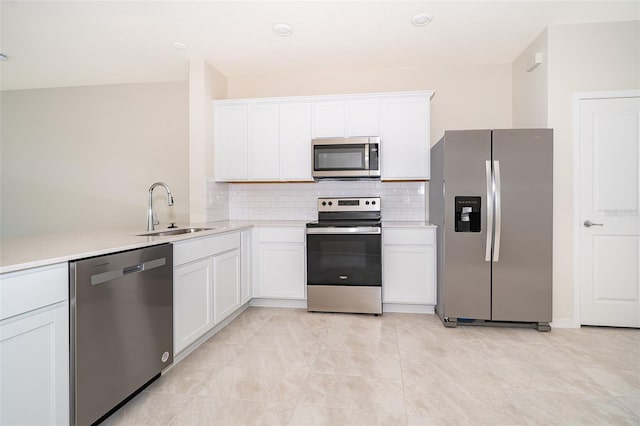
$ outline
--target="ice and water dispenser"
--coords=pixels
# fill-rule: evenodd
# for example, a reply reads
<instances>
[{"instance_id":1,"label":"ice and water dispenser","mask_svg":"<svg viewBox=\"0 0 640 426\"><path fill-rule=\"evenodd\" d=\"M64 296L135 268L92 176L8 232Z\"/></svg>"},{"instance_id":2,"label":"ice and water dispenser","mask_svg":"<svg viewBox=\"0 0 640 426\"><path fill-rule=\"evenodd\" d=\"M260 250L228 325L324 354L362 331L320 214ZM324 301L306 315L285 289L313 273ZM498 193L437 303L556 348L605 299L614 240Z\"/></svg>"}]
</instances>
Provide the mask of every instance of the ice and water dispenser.
<instances>
[{"instance_id":1,"label":"ice and water dispenser","mask_svg":"<svg viewBox=\"0 0 640 426\"><path fill-rule=\"evenodd\" d=\"M481 224L481 196L455 196L454 200L455 202L455 232L481 232L480 222Z\"/></svg>"}]
</instances>

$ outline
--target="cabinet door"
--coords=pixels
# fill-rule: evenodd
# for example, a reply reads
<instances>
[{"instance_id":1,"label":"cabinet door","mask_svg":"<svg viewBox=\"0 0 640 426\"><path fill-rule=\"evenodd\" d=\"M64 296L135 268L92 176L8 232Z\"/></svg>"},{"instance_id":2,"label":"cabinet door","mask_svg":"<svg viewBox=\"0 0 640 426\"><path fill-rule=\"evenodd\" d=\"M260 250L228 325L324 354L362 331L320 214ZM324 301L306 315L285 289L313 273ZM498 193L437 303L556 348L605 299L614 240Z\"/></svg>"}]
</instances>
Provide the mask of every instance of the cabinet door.
<instances>
[{"instance_id":1,"label":"cabinet door","mask_svg":"<svg viewBox=\"0 0 640 426\"><path fill-rule=\"evenodd\" d=\"M314 138L321 137L343 137L346 135L345 120L345 104L344 100L339 100L335 101L324 101L314 102L312 108L312 119L313 127L312 132Z\"/></svg>"},{"instance_id":2,"label":"cabinet door","mask_svg":"<svg viewBox=\"0 0 640 426\"><path fill-rule=\"evenodd\" d=\"M241 304L245 304L253 297L252 282L252 245L253 247L252 238L252 231L248 230L241 232Z\"/></svg>"},{"instance_id":3,"label":"cabinet door","mask_svg":"<svg viewBox=\"0 0 640 426\"><path fill-rule=\"evenodd\" d=\"M213 307L213 267L212 258L208 257L179 267L174 268L174 352L178 353L203 335L214 326Z\"/></svg>"},{"instance_id":4,"label":"cabinet door","mask_svg":"<svg viewBox=\"0 0 640 426\"><path fill-rule=\"evenodd\" d=\"M378 99L357 99L346 102L346 115L347 125L346 136L380 136L380 108Z\"/></svg>"},{"instance_id":5,"label":"cabinet door","mask_svg":"<svg viewBox=\"0 0 640 426\"><path fill-rule=\"evenodd\" d=\"M68 301L50 306L0 322L0 425L69 425L69 330Z\"/></svg>"},{"instance_id":6,"label":"cabinet door","mask_svg":"<svg viewBox=\"0 0 640 426\"><path fill-rule=\"evenodd\" d=\"M435 305L435 246L423 245L385 245L383 250L384 262L383 302L390 303L425 304Z\"/></svg>"},{"instance_id":7,"label":"cabinet door","mask_svg":"<svg viewBox=\"0 0 640 426\"><path fill-rule=\"evenodd\" d=\"M241 260L241 252L239 248L234 250L217 255L213 257L214 271L214 286L215 290L214 301L214 310L215 324L219 323L241 306L241 272L240 268Z\"/></svg>"},{"instance_id":8,"label":"cabinet door","mask_svg":"<svg viewBox=\"0 0 640 426\"><path fill-rule=\"evenodd\" d=\"M247 159L248 151L248 125L247 120L248 110L247 105L217 105L215 108L215 136L214 140L215 152L215 172L216 180L246 180L248 177L248 163Z\"/></svg>"},{"instance_id":9,"label":"cabinet door","mask_svg":"<svg viewBox=\"0 0 640 426\"><path fill-rule=\"evenodd\" d=\"M305 287L305 249L303 244L293 243L270 243L260 242L258 254L259 258L258 278L259 282L258 297L304 299Z\"/></svg>"},{"instance_id":10,"label":"cabinet door","mask_svg":"<svg viewBox=\"0 0 640 426\"><path fill-rule=\"evenodd\" d=\"M408 98L392 98L383 100L382 111L382 119L381 146L382 152L381 163L383 180L404 180L408 179L421 180L429 180L430 172L430 103L428 97L412 97Z\"/></svg>"},{"instance_id":11,"label":"cabinet door","mask_svg":"<svg viewBox=\"0 0 640 426\"><path fill-rule=\"evenodd\" d=\"M249 106L249 117L248 136L249 140L248 149L249 168L248 173L250 180L279 180L279 175L280 159L279 154L280 150L279 141L279 108L278 104L258 104Z\"/></svg>"},{"instance_id":12,"label":"cabinet door","mask_svg":"<svg viewBox=\"0 0 640 426\"><path fill-rule=\"evenodd\" d=\"M312 181L311 168L312 168L311 157L311 103L284 103L280 105L280 179L287 181Z\"/></svg>"}]
</instances>

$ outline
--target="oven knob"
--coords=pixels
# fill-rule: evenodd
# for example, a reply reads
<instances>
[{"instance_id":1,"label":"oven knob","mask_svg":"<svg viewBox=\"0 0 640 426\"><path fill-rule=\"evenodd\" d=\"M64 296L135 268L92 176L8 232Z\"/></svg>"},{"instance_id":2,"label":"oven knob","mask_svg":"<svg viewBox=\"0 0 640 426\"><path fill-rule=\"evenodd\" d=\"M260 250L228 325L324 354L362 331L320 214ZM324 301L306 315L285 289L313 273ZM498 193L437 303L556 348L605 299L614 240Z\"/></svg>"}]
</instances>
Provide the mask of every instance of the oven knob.
<instances>
[{"instance_id":1,"label":"oven knob","mask_svg":"<svg viewBox=\"0 0 640 426\"><path fill-rule=\"evenodd\" d=\"M322 203L323 206L326 206L327 203L324 201Z\"/></svg>"},{"instance_id":2,"label":"oven knob","mask_svg":"<svg viewBox=\"0 0 640 426\"><path fill-rule=\"evenodd\" d=\"M376 203L376 201L372 201L372 204L375 205Z\"/></svg>"},{"instance_id":3,"label":"oven knob","mask_svg":"<svg viewBox=\"0 0 640 426\"><path fill-rule=\"evenodd\" d=\"M365 204L368 205L371 203L368 201L367 200Z\"/></svg>"},{"instance_id":4,"label":"oven knob","mask_svg":"<svg viewBox=\"0 0 640 426\"><path fill-rule=\"evenodd\" d=\"M330 201L328 202L329 206L332 206L333 203Z\"/></svg>"}]
</instances>

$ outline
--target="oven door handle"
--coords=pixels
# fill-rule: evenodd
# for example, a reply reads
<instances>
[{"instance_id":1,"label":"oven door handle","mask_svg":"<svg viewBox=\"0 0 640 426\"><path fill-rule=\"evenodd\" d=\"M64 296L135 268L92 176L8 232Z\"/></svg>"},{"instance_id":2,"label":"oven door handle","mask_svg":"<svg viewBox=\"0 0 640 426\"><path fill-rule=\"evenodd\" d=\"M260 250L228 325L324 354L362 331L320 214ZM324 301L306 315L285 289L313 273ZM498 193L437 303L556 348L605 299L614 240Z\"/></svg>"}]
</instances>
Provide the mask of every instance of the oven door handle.
<instances>
[{"instance_id":1,"label":"oven door handle","mask_svg":"<svg viewBox=\"0 0 640 426\"><path fill-rule=\"evenodd\" d=\"M307 234L381 234L381 227L319 227L317 228L307 228Z\"/></svg>"}]
</instances>

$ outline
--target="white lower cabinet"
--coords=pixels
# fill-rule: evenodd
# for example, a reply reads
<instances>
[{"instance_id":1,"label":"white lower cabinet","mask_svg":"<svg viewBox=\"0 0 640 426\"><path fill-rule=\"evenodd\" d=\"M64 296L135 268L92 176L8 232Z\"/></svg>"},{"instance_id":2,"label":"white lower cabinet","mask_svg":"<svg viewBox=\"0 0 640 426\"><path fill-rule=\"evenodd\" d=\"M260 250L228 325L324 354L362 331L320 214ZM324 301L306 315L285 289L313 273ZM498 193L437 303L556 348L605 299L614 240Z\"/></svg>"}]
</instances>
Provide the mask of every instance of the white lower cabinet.
<instances>
[{"instance_id":1,"label":"white lower cabinet","mask_svg":"<svg viewBox=\"0 0 640 426\"><path fill-rule=\"evenodd\" d=\"M213 289L213 259L208 257L174 268L174 352L177 353L199 338L214 326Z\"/></svg>"},{"instance_id":2,"label":"white lower cabinet","mask_svg":"<svg viewBox=\"0 0 640 426\"><path fill-rule=\"evenodd\" d=\"M435 229L431 228L418 227L414 228L383 228L383 303L436 305L436 262Z\"/></svg>"},{"instance_id":3,"label":"white lower cabinet","mask_svg":"<svg viewBox=\"0 0 640 426\"><path fill-rule=\"evenodd\" d=\"M241 232L235 232L227 234L210 236L174 243L174 354L178 354L242 306L241 297Z\"/></svg>"},{"instance_id":4,"label":"white lower cabinet","mask_svg":"<svg viewBox=\"0 0 640 426\"><path fill-rule=\"evenodd\" d=\"M68 294L68 266L62 264L2 275L0 279L0 297L2 304L0 327L0 425L67 425L69 421L69 317ZM4 309L11 305L13 309Z\"/></svg>"},{"instance_id":5,"label":"white lower cabinet","mask_svg":"<svg viewBox=\"0 0 640 426\"><path fill-rule=\"evenodd\" d=\"M254 270L255 296L262 298L291 299L304 299L306 283L305 278L305 259L306 255L305 242L305 227L260 227L255 229L256 233L255 244Z\"/></svg>"},{"instance_id":6,"label":"white lower cabinet","mask_svg":"<svg viewBox=\"0 0 640 426\"><path fill-rule=\"evenodd\" d=\"M253 280L252 257L252 246L253 248L252 239L253 235L251 230L246 230L241 232L241 303L244 304L250 301L253 296L253 288L252 284Z\"/></svg>"},{"instance_id":7,"label":"white lower cabinet","mask_svg":"<svg viewBox=\"0 0 640 426\"><path fill-rule=\"evenodd\" d=\"M217 255L213 257L214 283L215 292L214 295L214 323L218 324L235 311L242 305L241 298L241 251L239 247L234 250Z\"/></svg>"}]
</instances>

